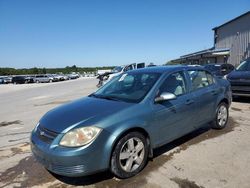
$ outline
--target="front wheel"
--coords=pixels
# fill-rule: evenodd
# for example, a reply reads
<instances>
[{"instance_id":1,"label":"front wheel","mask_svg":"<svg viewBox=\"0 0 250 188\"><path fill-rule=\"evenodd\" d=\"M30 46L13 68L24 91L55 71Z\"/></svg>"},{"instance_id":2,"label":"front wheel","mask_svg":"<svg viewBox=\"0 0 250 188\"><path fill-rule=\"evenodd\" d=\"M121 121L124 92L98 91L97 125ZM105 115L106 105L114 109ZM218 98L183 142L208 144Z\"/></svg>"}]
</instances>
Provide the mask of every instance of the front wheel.
<instances>
[{"instance_id":1,"label":"front wheel","mask_svg":"<svg viewBox=\"0 0 250 188\"><path fill-rule=\"evenodd\" d=\"M219 104L216 111L216 117L212 123L212 127L215 129L222 129L226 127L228 120L229 113L228 109L228 105L225 103L223 102Z\"/></svg>"},{"instance_id":2,"label":"front wheel","mask_svg":"<svg viewBox=\"0 0 250 188\"><path fill-rule=\"evenodd\" d=\"M149 151L146 139L144 135L138 132L132 132L130 133L129 133L119 140L113 151L111 161L111 170L114 175L122 179L131 177L135 175L141 171L143 169L147 162L148 156L148 151Z\"/></svg>"}]
</instances>

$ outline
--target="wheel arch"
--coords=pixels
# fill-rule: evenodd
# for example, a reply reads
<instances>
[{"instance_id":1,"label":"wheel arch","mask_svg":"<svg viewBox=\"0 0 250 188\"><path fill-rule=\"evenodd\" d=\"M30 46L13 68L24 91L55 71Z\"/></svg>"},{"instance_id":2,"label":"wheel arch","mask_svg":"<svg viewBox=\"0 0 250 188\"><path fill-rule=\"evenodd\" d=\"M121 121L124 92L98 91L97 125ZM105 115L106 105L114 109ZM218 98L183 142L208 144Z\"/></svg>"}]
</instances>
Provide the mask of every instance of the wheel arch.
<instances>
[{"instance_id":1,"label":"wheel arch","mask_svg":"<svg viewBox=\"0 0 250 188\"><path fill-rule=\"evenodd\" d=\"M224 99L219 100L219 102L217 106L224 102L226 104L229 106L229 100L226 98L222 98Z\"/></svg>"},{"instance_id":2,"label":"wheel arch","mask_svg":"<svg viewBox=\"0 0 250 188\"><path fill-rule=\"evenodd\" d=\"M116 138L113 143L112 146L111 152L109 158L109 168L111 164L111 162L112 154L115 148L115 147L121 138L128 134L128 133L133 132L137 132L141 133L145 136L149 149L149 156L147 157L152 158L153 156L153 151L152 147L149 133L143 128L139 126L134 126L136 127L131 127L120 132L120 133Z\"/></svg>"}]
</instances>

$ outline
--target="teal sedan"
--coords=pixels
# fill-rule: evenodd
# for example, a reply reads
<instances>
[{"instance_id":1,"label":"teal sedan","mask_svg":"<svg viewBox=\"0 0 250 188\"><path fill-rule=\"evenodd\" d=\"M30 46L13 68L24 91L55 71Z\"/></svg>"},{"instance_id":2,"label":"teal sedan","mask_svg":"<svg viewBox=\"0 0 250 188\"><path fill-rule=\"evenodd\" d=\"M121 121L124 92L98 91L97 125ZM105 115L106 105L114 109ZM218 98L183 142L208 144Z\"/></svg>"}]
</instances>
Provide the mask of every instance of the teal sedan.
<instances>
[{"instance_id":1,"label":"teal sedan","mask_svg":"<svg viewBox=\"0 0 250 188\"><path fill-rule=\"evenodd\" d=\"M145 167L148 159L154 157L154 149L168 143L210 123L213 128L218 129L223 129L227 124L229 114L228 109L231 103L232 96L230 85L228 81L214 77L210 72L200 67L176 66L166 66L164 67L153 67L140 69L126 72L114 78L98 90L90 95L80 99L53 109L46 113L40 120L32 132L31 137L31 148L34 156L45 168L54 173L65 176L83 176L95 173L101 171L110 170L117 178L128 178L137 174Z\"/></svg>"}]
</instances>

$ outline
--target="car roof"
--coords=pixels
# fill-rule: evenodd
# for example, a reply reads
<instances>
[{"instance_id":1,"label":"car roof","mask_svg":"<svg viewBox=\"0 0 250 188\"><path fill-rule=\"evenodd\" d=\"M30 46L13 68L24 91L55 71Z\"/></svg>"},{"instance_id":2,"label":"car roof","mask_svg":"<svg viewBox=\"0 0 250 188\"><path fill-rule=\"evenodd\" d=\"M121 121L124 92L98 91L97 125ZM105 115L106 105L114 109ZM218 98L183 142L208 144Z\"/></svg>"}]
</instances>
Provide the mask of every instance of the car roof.
<instances>
[{"instance_id":1,"label":"car roof","mask_svg":"<svg viewBox=\"0 0 250 188\"><path fill-rule=\"evenodd\" d=\"M140 73L164 73L176 71L187 70L204 70L208 71L205 68L200 66L198 67L182 65L169 65L165 66L161 66L149 67L137 69L129 71L127 72Z\"/></svg>"},{"instance_id":2,"label":"car roof","mask_svg":"<svg viewBox=\"0 0 250 188\"><path fill-rule=\"evenodd\" d=\"M212 64L206 64L202 66L218 66L225 65L225 63L217 63L219 64L215 63L210 63Z\"/></svg>"}]
</instances>

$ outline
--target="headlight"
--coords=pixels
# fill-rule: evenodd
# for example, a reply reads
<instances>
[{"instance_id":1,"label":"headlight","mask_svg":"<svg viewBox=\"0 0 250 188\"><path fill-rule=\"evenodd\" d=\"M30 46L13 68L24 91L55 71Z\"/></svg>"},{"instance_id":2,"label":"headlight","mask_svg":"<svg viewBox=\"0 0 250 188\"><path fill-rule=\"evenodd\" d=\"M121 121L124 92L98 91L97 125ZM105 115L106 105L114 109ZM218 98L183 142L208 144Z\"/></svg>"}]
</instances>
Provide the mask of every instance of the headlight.
<instances>
[{"instance_id":1,"label":"headlight","mask_svg":"<svg viewBox=\"0 0 250 188\"><path fill-rule=\"evenodd\" d=\"M74 129L65 134L61 140L60 143L61 146L72 147L76 147L86 145L94 140L98 135L101 131L103 129L101 129L97 127L82 127L84 128L80 128Z\"/></svg>"},{"instance_id":2,"label":"headlight","mask_svg":"<svg viewBox=\"0 0 250 188\"><path fill-rule=\"evenodd\" d=\"M225 75L224 74L223 79L227 79L227 76L229 75Z\"/></svg>"}]
</instances>

